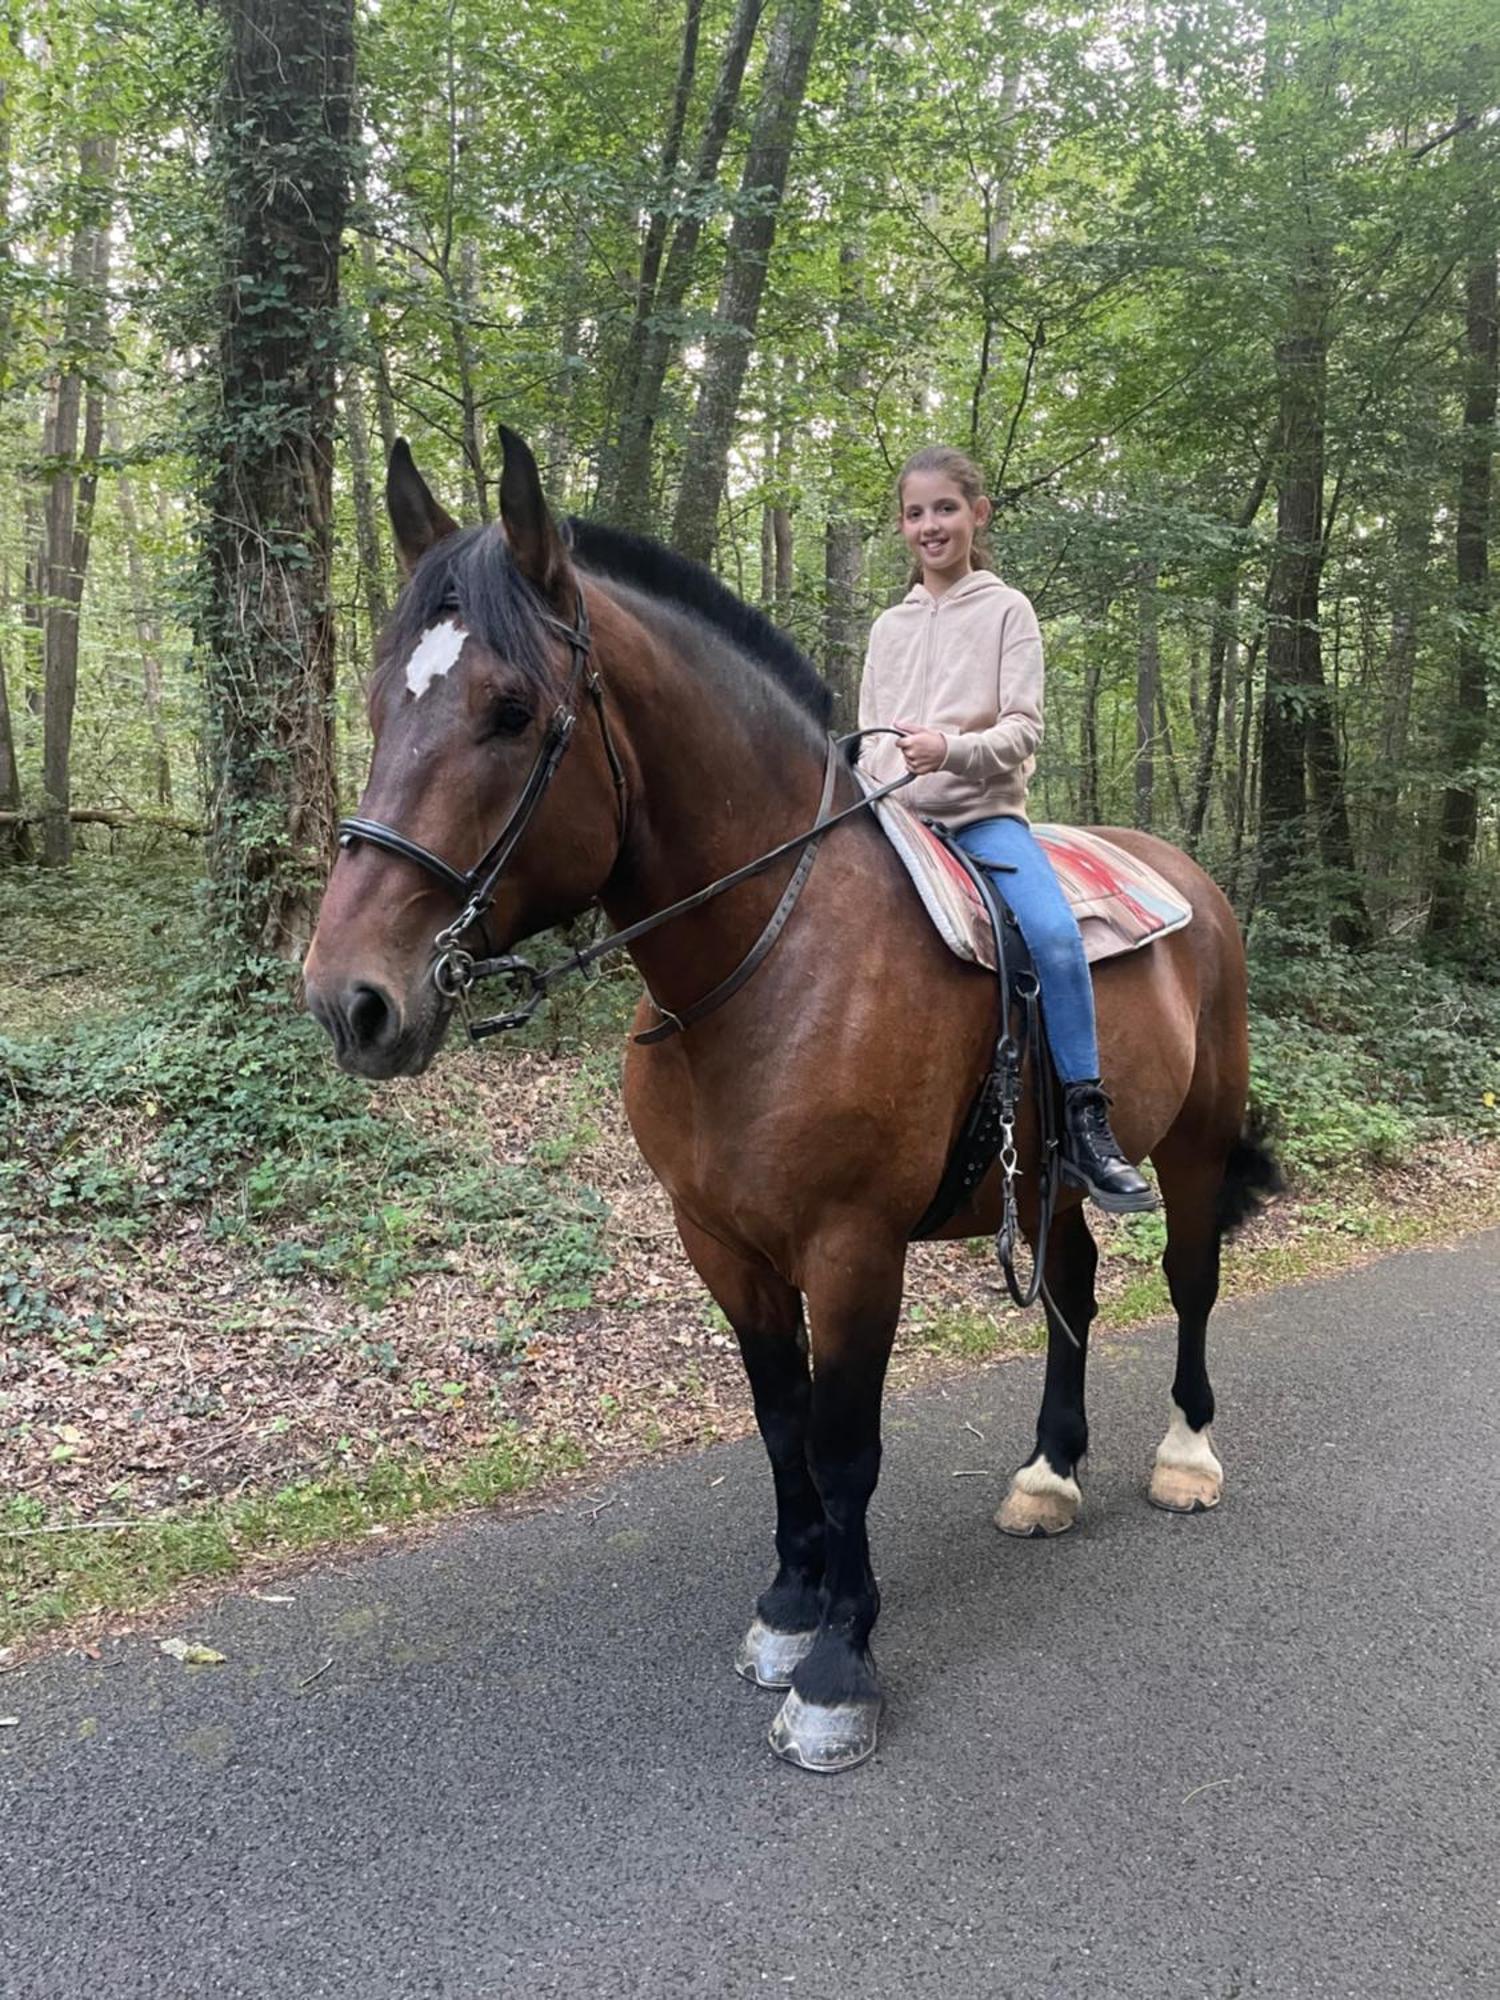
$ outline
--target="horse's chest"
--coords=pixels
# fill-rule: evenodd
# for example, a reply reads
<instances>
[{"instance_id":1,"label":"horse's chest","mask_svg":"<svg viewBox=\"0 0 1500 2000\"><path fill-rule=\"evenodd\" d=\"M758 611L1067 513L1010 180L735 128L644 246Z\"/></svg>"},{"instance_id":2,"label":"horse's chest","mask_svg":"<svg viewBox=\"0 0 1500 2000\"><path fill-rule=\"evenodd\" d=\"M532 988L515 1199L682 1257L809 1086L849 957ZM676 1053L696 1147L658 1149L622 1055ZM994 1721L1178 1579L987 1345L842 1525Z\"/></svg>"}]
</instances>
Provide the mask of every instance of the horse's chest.
<instances>
[{"instance_id":1,"label":"horse's chest","mask_svg":"<svg viewBox=\"0 0 1500 2000\"><path fill-rule=\"evenodd\" d=\"M800 1147L795 1103L768 1101L745 1091L743 1071L703 1072L701 1066L659 1060L661 1052L632 1051L624 1075L624 1103L632 1131L649 1168L671 1196L689 1212L741 1213L747 1222L781 1180L785 1163Z\"/></svg>"}]
</instances>

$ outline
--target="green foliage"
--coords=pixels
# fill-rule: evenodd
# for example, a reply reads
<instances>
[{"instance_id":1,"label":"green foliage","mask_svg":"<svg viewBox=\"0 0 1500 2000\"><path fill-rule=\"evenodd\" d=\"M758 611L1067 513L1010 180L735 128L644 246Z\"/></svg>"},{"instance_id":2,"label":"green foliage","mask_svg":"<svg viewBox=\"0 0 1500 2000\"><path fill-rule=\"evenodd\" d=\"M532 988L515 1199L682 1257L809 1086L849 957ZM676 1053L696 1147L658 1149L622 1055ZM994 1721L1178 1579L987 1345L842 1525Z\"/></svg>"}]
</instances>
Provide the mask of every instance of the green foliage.
<instances>
[{"instance_id":1,"label":"green foliage","mask_svg":"<svg viewBox=\"0 0 1500 2000\"><path fill-rule=\"evenodd\" d=\"M906 563L891 529L891 471L912 444L939 435L976 452L999 499L998 562L1038 602L1049 647L1048 737L1036 789L1045 816L1134 817L1142 568L1152 567L1163 676L1152 825L1182 832L1207 731L1206 672L1232 579L1226 694L1199 852L1244 907L1257 846L1252 779L1266 651L1261 597L1274 542L1275 481L1242 521L1273 428L1276 349L1310 233L1327 248L1329 537L1320 622L1361 879L1379 928L1412 929L1433 880L1437 797L1455 776L1480 794L1479 833L1466 881L1471 932L1444 949L1481 969L1498 946L1494 735L1455 758L1449 726L1462 635L1494 664L1493 623L1465 602L1454 580L1455 501L1465 377L1464 269L1483 253L1496 163L1494 116L1457 133L1459 107L1494 105L1500 80L1485 0L1348 0L1337 9L995 7L975 12L860 1L825 15L731 455L718 566L847 678L868 618L900 587ZM327 826L285 796L286 752L333 720L341 802L357 791L369 748L360 694L383 589L380 523L357 519L355 457L403 430L450 508L469 519L492 506L496 416L533 438L555 499L588 511L607 490L646 214L704 219L652 429L657 519L669 519L763 72L767 10L718 172L705 190L688 185L732 10L706 10L681 159L664 180L660 152L683 15L640 7L470 0L445 12L404 0L356 9L359 145L340 144L341 63L318 109L271 70L225 89L224 9L42 0L22 17L11 0L0 48L13 253L0 253L0 492L0 647L27 803L38 803L40 645L23 584L45 480L48 383L66 313L66 249L82 203L77 138L108 127L120 139L110 386L121 441L105 450L84 618L74 793L85 801L153 808L163 749L178 809L196 817L211 798L241 869L218 912L253 939L262 880L286 879L304 917L317 887ZM221 528L250 461L291 446L297 399L315 378L327 412L337 355L345 394L330 517L336 656L291 723L267 720L268 685L306 637L233 596L186 583L188 524L204 503ZM352 192L338 307L304 296L308 246L295 225L347 169ZM325 512L268 514L251 539L296 596ZM841 584L825 568L830 525L853 530L858 570ZM215 310L227 297L249 367L219 366ZM342 27L335 0L285 10L287 45L320 22ZM158 732L141 698L152 619L162 683ZM770 505L791 537L780 583L764 562ZM128 470L141 519L127 531L117 477ZM1315 916L1347 885L1314 881ZM231 291L215 293L222 254L237 267ZM259 220L282 231L263 259Z\"/></svg>"},{"instance_id":2,"label":"green foliage","mask_svg":"<svg viewBox=\"0 0 1500 2000\"><path fill-rule=\"evenodd\" d=\"M271 1276L309 1275L342 1288L354 1303L375 1308L473 1241L502 1257L533 1316L587 1302L604 1264L604 1203L564 1171L571 1146L561 1145L537 1165L497 1165L477 1128L468 1143L430 1136L402 1118L393 1100L336 1071L321 1032L270 985L246 995L230 972L197 970L205 958L197 925L184 915L179 930L137 941L136 994L127 979L114 996L123 1010L81 1017L55 1033L0 1040L0 1290L24 1335L63 1335L71 1325L50 1300L48 1250L83 1241L103 1249L138 1237L187 1209L200 1215L209 1238L250 1244ZM75 919L82 925L89 896L75 875ZM137 885L124 869L110 886L123 898Z\"/></svg>"},{"instance_id":3,"label":"green foliage","mask_svg":"<svg viewBox=\"0 0 1500 2000\"><path fill-rule=\"evenodd\" d=\"M1252 1073L1255 1098L1278 1120L1278 1148L1292 1173L1313 1182L1360 1164L1385 1165L1408 1157L1428 1133L1455 1128L1493 1137L1500 1129L1500 987L1474 980L1395 948L1359 955L1330 948L1320 933L1291 931L1264 918L1257 925L1252 956Z\"/></svg>"}]
</instances>

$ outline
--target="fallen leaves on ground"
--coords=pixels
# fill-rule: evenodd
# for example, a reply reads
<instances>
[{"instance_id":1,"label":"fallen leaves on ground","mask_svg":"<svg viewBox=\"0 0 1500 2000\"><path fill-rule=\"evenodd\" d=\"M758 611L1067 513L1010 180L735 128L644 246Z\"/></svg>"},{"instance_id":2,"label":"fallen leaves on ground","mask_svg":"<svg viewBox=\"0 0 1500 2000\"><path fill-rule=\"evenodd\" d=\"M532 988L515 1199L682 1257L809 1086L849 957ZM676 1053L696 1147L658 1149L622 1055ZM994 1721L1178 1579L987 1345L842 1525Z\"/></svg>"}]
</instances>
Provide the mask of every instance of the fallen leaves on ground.
<instances>
[{"instance_id":1,"label":"fallen leaves on ground","mask_svg":"<svg viewBox=\"0 0 1500 2000\"><path fill-rule=\"evenodd\" d=\"M550 1156L605 1199L607 1267L587 1304L558 1310L546 1297L517 1292L504 1258L479 1230L379 1309L361 1306L325 1277L270 1278L242 1240L215 1240L196 1213L173 1211L154 1234L112 1248L86 1247L55 1289L79 1340L30 1338L0 1356L0 1446L7 1458L7 1490L76 1518L149 1517L185 1503L266 1490L363 1468L392 1453L451 1463L485 1447L502 1430L575 1441L598 1470L748 1432L754 1419L735 1341L680 1249L667 1200L635 1150L616 1091L600 1086L598 1061L511 1051L503 1062L457 1052L423 1079L392 1088L384 1113L429 1134L486 1132L497 1168ZM976 1363L973 1352L933 1352L936 1319L1000 1324L1014 1349L1035 1344L1041 1320L1013 1313L987 1243L917 1244L910 1254L906 1318L890 1380L897 1391ZM1455 1139L1365 1187L1391 1214L1430 1213L1457 1232L1489 1217L1500 1150ZM1253 1248L1334 1239L1346 1225L1327 1201L1311 1212L1286 1202L1257 1221L1242 1239ZM1108 1332L1110 1306L1149 1266L1110 1219L1091 1216L1102 1247L1100 1332ZM1226 1258L1225 1294L1236 1290L1236 1257ZM1001 1446L1002 1459L1025 1453L1020 1436Z\"/></svg>"},{"instance_id":2,"label":"fallen leaves on ground","mask_svg":"<svg viewBox=\"0 0 1500 2000\"><path fill-rule=\"evenodd\" d=\"M187 1665L196 1666L213 1666L227 1663L227 1656L214 1648L177 1637L158 1641L158 1650L164 1654Z\"/></svg>"}]
</instances>

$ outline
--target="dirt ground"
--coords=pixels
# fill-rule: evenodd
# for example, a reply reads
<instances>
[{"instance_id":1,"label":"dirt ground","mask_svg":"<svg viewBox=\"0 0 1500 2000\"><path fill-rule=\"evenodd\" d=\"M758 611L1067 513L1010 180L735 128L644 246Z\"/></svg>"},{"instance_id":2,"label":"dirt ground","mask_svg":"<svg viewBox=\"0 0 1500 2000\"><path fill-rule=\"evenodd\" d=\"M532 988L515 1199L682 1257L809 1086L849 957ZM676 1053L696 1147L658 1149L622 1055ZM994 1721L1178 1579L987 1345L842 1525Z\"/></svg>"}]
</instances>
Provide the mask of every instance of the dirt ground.
<instances>
[{"instance_id":1,"label":"dirt ground","mask_svg":"<svg viewBox=\"0 0 1500 2000\"><path fill-rule=\"evenodd\" d=\"M8 1488L72 1519L149 1516L169 1507L365 1466L391 1451L453 1461L512 1426L523 1435L572 1441L599 1468L744 1432L752 1418L733 1338L679 1249L666 1201L636 1153L614 1092L580 1061L511 1053L503 1063L463 1058L386 1097L386 1115L430 1132L483 1129L498 1167L532 1161L543 1146L606 1202L603 1268L572 1305L532 1287L481 1230L436 1258L384 1305L352 1304L346 1287L315 1274L273 1279L240 1242L217 1240L200 1215L178 1211L145 1238L77 1261L59 1298L66 1326L12 1347L0 1367L0 1435ZM1225 1292L1345 1265L1418 1233L1453 1233L1495 1219L1500 1149L1455 1141L1431 1148L1417 1163L1316 1201L1283 1199L1247 1231L1227 1259ZM1022 1317L1007 1303L989 1243L915 1246L892 1381L896 1389L1035 1347L1044 1334L1039 1312ZM1101 1220L1102 1333L1162 1312L1153 1229Z\"/></svg>"}]
</instances>

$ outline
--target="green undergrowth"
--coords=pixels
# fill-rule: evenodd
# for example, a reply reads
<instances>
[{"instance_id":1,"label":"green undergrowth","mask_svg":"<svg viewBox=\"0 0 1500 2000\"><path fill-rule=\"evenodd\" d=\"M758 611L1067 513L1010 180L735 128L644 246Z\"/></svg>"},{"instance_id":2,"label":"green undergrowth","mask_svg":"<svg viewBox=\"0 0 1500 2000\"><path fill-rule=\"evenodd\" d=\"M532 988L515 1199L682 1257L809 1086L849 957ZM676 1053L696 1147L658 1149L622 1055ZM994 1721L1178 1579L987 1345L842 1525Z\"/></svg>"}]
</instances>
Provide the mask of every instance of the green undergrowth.
<instances>
[{"instance_id":1,"label":"green undergrowth","mask_svg":"<svg viewBox=\"0 0 1500 2000\"><path fill-rule=\"evenodd\" d=\"M1440 1134L1500 1135L1500 984L1451 967L1427 963L1414 949L1388 944L1358 955L1330 946L1323 934L1297 932L1261 916L1252 939L1252 1092L1272 1121L1276 1149L1290 1180L1308 1190L1345 1180L1351 1170L1397 1165L1413 1157L1427 1139Z\"/></svg>"},{"instance_id":2,"label":"green undergrowth","mask_svg":"<svg viewBox=\"0 0 1500 2000\"><path fill-rule=\"evenodd\" d=\"M50 1517L41 1502L24 1498L0 1504L0 1643L10 1644L87 1616L145 1610L187 1583L233 1577L258 1560L283 1559L440 1513L498 1502L582 1465L582 1450L571 1441L528 1438L512 1429L501 1432L483 1449L447 1465L392 1455L359 1472L304 1481L264 1494L221 1500L130 1523L129 1528L94 1527Z\"/></svg>"},{"instance_id":3,"label":"green undergrowth","mask_svg":"<svg viewBox=\"0 0 1500 2000\"><path fill-rule=\"evenodd\" d=\"M310 1278L334 1287L354 1306L376 1310L476 1237L509 1262L517 1294L536 1299L539 1312L586 1305L604 1264L604 1202L567 1172L568 1162L592 1134L581 1101L569 1123L520 1164L496 1163L480 1119L429 1130L403 1114L400 1100L337 1072L321 1031L293 1006L280 981L246 997L204 967L188 898L179 893L162 925L92 1008L0 1038L0 1310L21 1336L87 1338L55 1296L83 1268L129 1262L136 1244L186 1214L200 1219L207 1242L238 1247L270 1279ZM579 1046L600 1010L619 1012L621 996L591 992L565 1018L541 1021L530 1032L533 1045ZM47 901L27 942L31 966L44 966L64 942ZM141 888L138 872L112 885L122 901ZM609 1088L596 1065L589 1087Z\"/></svg>"}]
</instances>

